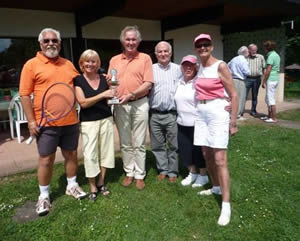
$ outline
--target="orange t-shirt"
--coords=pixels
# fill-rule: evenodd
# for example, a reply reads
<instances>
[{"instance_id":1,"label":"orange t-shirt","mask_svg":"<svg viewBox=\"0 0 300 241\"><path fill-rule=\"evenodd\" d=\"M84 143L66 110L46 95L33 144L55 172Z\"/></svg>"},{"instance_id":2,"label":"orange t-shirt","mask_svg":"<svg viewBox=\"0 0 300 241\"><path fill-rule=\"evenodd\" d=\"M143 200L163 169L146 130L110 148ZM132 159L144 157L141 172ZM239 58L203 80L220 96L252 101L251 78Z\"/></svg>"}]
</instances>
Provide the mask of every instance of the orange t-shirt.
<instances>
[{"instance_id":1,"label":"orange t-shirt","mask_svg":"<svg viewBox=\"0 0 300 241\"><path fill-rule=\"evenodd\" d=\"M20 85L19 92L20 96L29 96L32 92L34 96L33 108L35 116L35 120L39 123L40 122L41 114L42 97L47 88L52 84L58 82L64 82L68 84L73 87L73 78L79 75L73 64L68 60L64 58L60 57L55 61L51 60L42 54L42 52L38 52L36 56L26 62L22 70L20 81ZM61 119L56 121L51 122L46 126L61 126L72 125L78 123L76 108L75 108L66 116Z\"/></svg>"},{"instance_id":2,"label":"orange t-shirt","mask_svg":"<svg viewBox=\"0 0 300 241\"><path fill-rule=\"evenodd\" d=\"M128 59L123 53L115 56L110 60L109 73L111 69L117 69L117 80L119 81L119 85L117 90L118 94L118 97L120 97L134 91L139 87L145 82L155 83L154 82L152 66L152 61L149 55L142 53L138 52L136 56L132 59ZM140 94L137 98L143 97L149 93L147 92Z\"/></svg>"}]
</instances>

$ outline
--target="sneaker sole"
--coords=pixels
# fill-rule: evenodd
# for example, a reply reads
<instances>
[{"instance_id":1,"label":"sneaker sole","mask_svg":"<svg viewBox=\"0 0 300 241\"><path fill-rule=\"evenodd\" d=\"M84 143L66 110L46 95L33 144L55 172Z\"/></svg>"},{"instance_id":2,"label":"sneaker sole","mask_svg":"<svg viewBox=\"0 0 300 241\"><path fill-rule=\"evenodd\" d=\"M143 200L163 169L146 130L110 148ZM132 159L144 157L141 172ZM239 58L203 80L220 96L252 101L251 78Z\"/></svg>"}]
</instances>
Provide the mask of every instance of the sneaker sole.
<instances>
[{"instance_id":1,"label":"sneaker sole","mask_svg":"<svg viewBox=\"0 0 300 241\"><path fill-rule=\"evenodd\" d=\"M81 200L88 196L87 192L85 195L78 197L77 198L72 195L67 189L65 193L65 194L69 196L71 196L78 200Z\"/></svg>"}]
</instances>

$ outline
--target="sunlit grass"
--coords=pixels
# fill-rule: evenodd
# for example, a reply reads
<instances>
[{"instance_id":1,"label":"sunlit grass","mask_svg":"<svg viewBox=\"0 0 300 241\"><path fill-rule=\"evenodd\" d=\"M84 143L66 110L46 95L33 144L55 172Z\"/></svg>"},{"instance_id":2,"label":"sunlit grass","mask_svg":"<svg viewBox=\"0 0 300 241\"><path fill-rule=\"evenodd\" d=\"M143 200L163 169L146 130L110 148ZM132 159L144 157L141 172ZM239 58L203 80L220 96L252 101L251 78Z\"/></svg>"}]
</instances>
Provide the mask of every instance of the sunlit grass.
<instances>
[{"instance_id":1,"label":"sunlit grass","mask_svg":"<svg viewBox=\"0 0 300 241\"><path fill-rule=\"evenodd\" d=\"M48 216L21 225L12 220L15 210L29 200L36 200L38 195L37 181L34 172L8 177L1 180L0 187L0 240L48 240L79 240L146 241L150 240L159 241L190 241L194 240L207 241L230 241L265 241L300 240L300 214L299 210L300 196L300 159L299 152L300 140L299 136L300 131L281 128L276 126L256 125L242 125L238 134L231 139L229 150L229 164L231 177L232 219L228 227L218 227L217 222L221 199L215 196L201 197L195 194L200 190L181 186L179 181L173 185L167 181L159 182L155 179L157 175L153 156L149 150L147 154L147 169L146 188L141 191L136 190L134 186L124 189L120 184L124 175L122 169L121 160L118 156L116 168L107 173L108 186L111 191L111 196L107 197L100 196L96 202L92 203L86 199L81 201L74 200L64 194L66 184L63 165L56 165L51 186L51 196L54 208ZM78 175L80 183L87 192L89 187L84 175L83 165L81 163ZM187 173L185 169L181 167L180 172L184 177Z\"/></svg>"}]
</instances>

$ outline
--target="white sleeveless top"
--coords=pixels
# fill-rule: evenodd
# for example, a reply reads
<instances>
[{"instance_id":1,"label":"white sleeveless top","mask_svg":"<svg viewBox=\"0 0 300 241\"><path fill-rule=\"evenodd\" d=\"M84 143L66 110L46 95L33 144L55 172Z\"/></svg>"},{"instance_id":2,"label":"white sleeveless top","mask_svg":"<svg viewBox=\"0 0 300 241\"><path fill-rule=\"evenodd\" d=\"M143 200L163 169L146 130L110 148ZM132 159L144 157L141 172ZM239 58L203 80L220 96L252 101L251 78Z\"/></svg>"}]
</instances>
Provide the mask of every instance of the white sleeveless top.
<instances>
[{"instance_id":1,"label":"white sleeveless top","mask_svg":"<svg viewBox=\"0 0 300 241\"><path fill-rule=\"evenodd\" d=\"M196 98L199 100L210 100L218 98L223 98L226 96L228 96L226 92L222 81L219 76L218 71L219 66L223 61L219 60L218 61L211 65L207 67L203 67L201 63L200 66L197 76L196 85L195 83L196 94Z\"/></svg>"}]
</instances>

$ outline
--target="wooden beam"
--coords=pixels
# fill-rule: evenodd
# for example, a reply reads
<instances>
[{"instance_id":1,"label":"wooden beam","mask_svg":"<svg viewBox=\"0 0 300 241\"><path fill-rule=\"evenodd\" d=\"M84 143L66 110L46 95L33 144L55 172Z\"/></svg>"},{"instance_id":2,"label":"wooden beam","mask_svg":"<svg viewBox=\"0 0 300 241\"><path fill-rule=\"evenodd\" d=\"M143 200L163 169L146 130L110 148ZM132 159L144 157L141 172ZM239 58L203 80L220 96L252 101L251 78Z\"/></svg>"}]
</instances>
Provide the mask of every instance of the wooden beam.
<instances>
[{"instance_id":1,"label":"wooden beam","mask_svg":"<svg viewBox=\"0 0 300 241\"><path fill-rule=\"evenodd\" d=\"M206 8L202 8L188 13L183 15L175 16L170 16L162 19L161 21L162 31L164 32L180 28L205 22L209 20L213 20L224 16L224 5L218 5L218 6Z\"/></svg>"},{"instance_id":2,"label":"wooden beam","mask_svg":"<svg viewBox=\"0 0 300 241\"><path fill-rule=\"evenodd\" d=\"M236 22L224 24L221 25L221 33L222 35L227 34L238 32L250 32L258 30L276 27L280 27L281 25L282 18L280 17L269 17L267 18L263 17L257 18L259 17L254 17L256 18L250 19L248 17L247 22L244 21L240 22Z\"/></svg>"},{"instance_id":3,"label":"wooden beam","mask_svg":"<svg viewBox=\"0 0 300 241\"><path fill-rule=\"evenodd\" d=\"M116 11L121 9L125 7L126 0L115 0L101 1L97 0L96 3L90 6L86 7L82 9L78 9L75 13L75 17L78 25L81 27L88 24L98 20L106 16L111 16Z\"/></svg>"}]
</instances>

